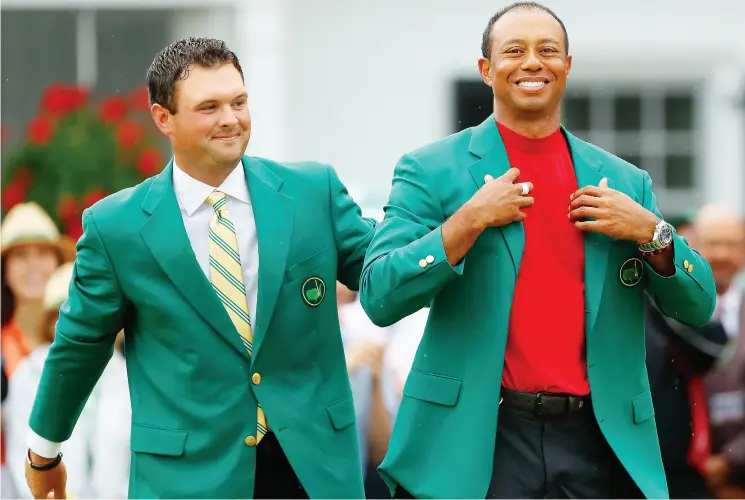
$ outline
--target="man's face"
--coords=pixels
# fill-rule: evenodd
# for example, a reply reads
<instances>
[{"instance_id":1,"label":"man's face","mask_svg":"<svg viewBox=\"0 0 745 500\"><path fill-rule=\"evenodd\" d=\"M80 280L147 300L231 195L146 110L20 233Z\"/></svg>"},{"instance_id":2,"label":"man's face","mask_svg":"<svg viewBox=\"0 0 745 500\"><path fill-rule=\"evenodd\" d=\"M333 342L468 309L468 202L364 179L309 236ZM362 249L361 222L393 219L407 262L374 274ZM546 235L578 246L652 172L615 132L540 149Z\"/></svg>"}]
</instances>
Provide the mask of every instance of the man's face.
<instances>
[{"instance_id":1,"label":"man's face","mask_svg":"<svg viewBox=\"0 0 745 500\"><path fill-rule=\"evenodd\" d=\"M711 218L706 221L696 225L692 238L692 244L710 264L718 293L726 292L738 271L745 265L745 224L740 220L733 218L723 218L717 219Z\"/></svg>"},{"instance_id":2,"label":"man's face","mask_svg":"<svg viewBox=\"0 0 745 500\"><path fill-rule=\"evenodd\" d=\"M484 82L492 88L497 102L497 106L507 111L520 115L528 114L533 115L544 113L548 116L557 111L566 86L567 79L571 66L571 57L566 54L565 37L561 25L549 14L541 10L516 9L505 14L493 26L491 36L491 59L480 59L479 65Z\"/></svg>"},{"instance_id":3,"label":"man's face","mask_svg":"<svg viewBox=\"0 0 745 500\"><path fill-rule=\"evenodd\" d=\"M175 114L169 114L168 124L164 131L171 139L175 151L197 164L209 163L219 165L237 164L244 153L249 141L251 129L251 122L244 83L239 72L231 63L214 68L195 66L191 67L186 78L178 81L174 99Z\"/></svg>"}]
</instances>

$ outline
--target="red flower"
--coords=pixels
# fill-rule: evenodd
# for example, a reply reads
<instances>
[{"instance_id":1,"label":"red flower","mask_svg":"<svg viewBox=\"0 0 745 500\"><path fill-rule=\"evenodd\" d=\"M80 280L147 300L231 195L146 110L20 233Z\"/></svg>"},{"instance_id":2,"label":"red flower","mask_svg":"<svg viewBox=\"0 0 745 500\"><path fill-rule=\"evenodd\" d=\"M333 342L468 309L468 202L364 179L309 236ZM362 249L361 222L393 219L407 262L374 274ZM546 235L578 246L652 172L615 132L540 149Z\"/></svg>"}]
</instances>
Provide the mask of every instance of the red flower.
<instances>
[{"instance_id":1,"label":"red flower","mask_svg":"<svg viewBox=\"0 0 745 500\"><path fill-rule=\"evenodd\" d=\"M137 168L141 175L148 177L154 175L160 171L162 164L161 152L157 149L153 147L143 149L137 161Z\"/></svg>"},{"instance_id":2,"label":"red flower","mask_svg":"<svg viewBox=\"0 0 745 500\"><path fill-rule=\"evenodd\" d=\"M99 116L102 122L109 124L117 123L123 119L127 114L128 108L126 100L117 96L105 98L102 102L99 109Z\"/></svg>"},{"instance_id":3,"label":"red flower","mask_svg":"<svg viewBox=\"0 0 745 500\"><path fill-rule=\"evenodd\" d=\"M16 173L14 180L26 189L30 187L33 181L33 176L30 170L26 167L21 167Z\"/></svg>"},{"instance_id":4,"label":"red flower","mask_svg":"<svg viewBox=\"0 0 745 500\"><path fill-rule=\"evenodd\" d=\"M144 111L150 110L149 95L147 86L141 86L132 91L129 96L129 103L133 109Z\"/></svg>"},{"instance_id":5,"label":"red flower","mask_svg":"<svg viewBox=\"0 0 745 500\"><path fill-rule=\"evenodd\" d=\"M120 148L127 149L133 148L135 146L144 138L145 134L144 128L140 123L132 121L124 121L118 128L116 132L118 144Z\"/></svg>"},{"instance_id":6,"label":"red flower","mask_svg":"<svg viewBox=\"0 0 745 500\"><path fill-rule=\"evenodd\" d=\"M89 192L85 197L83 204L84 207L89 207L93 205L97 202L106 197L106 193L102 190L98 189Z\"/></svg>"},{"instance_id":7,"label":"red flower","mask_svg":"<svg viewBox=\"0 0 745 500\"><path fill-rule=\"evenodd\" d=\"M81 237L83 233L82 222L81 217L73 217L66 221L65 220L66 231L66 235L75 240L77 240Z\"/></svg>"},{"instance_id":8,"label":"red flower","mask_svg":"<svg viewBox=\"0 0 745 500\"><path fill-rule=\"evenodd\" d=\"M42 98L41 106L43 111L52 116L59 117L82 108L87 103L88 95L87 91L83 88L75 85L63 84L57 84L48 87Z\"/></svg>"},{"instance_id":9,"label":"red flower","mask_svg":"<svg viewBox=\"0 0 745 500\"><path fill-rule=\"evenodd\" d=\"M51 119L46 116L39 116L30 122L28 126L28 138L31 143L37 145L43 145L48 143L52 138L54 134L54 125Z\"/></svg>"},{"instance_id":10,"label":"red flower","mask_svg":"<svg viewBox=\"0 0 745 500\"><path fill-rule=\"evenodd\" d=\"M26 197L27 189L23 182L16 178L4 188L2 195L2 207L6 210L8 210L14 206L24 201Z\"/></svg>"},{"instance_id":11,"label":"red flower","mask_svg":"<svg viewBox=\"0 0 745 500\"><path fill-rule=\"evenodd\" d=\"M59 198L57 206L57 214L60 220L67 222L78 216L81 211L74 196L68 195L64 195Z\"/></svg>"}]
</instances>

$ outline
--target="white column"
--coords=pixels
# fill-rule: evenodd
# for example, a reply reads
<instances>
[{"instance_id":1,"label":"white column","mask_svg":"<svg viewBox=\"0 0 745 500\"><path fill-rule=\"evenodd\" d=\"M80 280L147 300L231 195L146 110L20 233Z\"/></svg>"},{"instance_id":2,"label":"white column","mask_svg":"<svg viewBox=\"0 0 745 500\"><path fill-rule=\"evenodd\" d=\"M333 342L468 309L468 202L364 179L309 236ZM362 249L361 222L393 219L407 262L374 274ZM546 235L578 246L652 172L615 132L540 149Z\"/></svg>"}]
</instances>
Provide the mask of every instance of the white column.
<instances>
[{"instance_id":1,"label":"white column","mask_svg":"<svg viewBox=\"0 0 745 500\"><path fill-rule=\"evenodd\" d=\"M224 40L230 47L234 42L234 26L233 22L234 10L231 6L214 6L211 8L184 8L175 10L173 20L171 27L172 41L191 36L209 37Z\"/></svg>"},{"instance_id":2,"label":"white column","mask_svg":"<svg viewBox=\"0 0 745 500\"><path fill-rule=\"evenodd\" d=\"M77 83L82 86L91 89L95 87L97 80L97 49L98 45L97 36L97 19L95 10L78 10L76 14L76 69Z\"/></svg>"},{"instance_id":3,"label":"white column","mask_svg":"<svg viewBox=\"0 0 745 500\"><path fill-rule=\"evenodd\" d=\"M284 107L285 67L289 61L285 51L284 36L286 28L284 22L285 0L236 0L232 7L214 7L210 9L181 9L175 13L172 29L173 40L189 36L207 36L224 40L240 59L249 95L249 106L252 118L252 135L247 151L249 155L266 157L279 160L286 155L284 129Z\"/></svg>"},{"instance_id":4,"label":"white column","mask_svg":"<svg viewBox=\"0 0 745 500\"><path fill-rule=\"evenodd\" d=\"M285 89L288 84L302 85L302 77L295 76L294 83L287 81L291 77L292 57L287 49L286 38L289 28L285 14L289 8L287 0L241 0L236 5L232 23L236 34L232 47L240 59L244 73L249 97L249 106L252 118L252 136L246 153L255 156L261 156L280 161L287 158L290 153L288 144L286 122L287 116L284 104L287 98Z\"/></svg>"},{"instance_id":5,"label":"white column","mask_svg":"<svg viewBox=\"0 0 745 500\"><path fill-rule=\"evenodd\" d=\"M702 118L702 162L699 176L704 202L715 202L722 203L745 214L745 101L745 71L741 65L726 64L711 72L704 85L700 111Z\"/></svg>"}]
</instances>

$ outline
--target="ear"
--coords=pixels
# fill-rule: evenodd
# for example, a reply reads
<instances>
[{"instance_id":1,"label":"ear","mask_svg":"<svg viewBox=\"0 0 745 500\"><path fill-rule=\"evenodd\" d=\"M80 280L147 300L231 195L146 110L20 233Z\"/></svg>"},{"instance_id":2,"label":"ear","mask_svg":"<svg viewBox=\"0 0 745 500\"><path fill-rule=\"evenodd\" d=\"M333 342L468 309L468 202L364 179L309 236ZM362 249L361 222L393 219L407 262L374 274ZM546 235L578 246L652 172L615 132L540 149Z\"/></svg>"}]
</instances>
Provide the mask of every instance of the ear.
<instances>
[{"instance_id":1,"label":"ear","mask_svg":"<svg viewBox=\"0 0 745 500\"><path fill-rule=\"evenodd\" d=\"M151 106L150 112L155 124L162 133L166 136L172 135L172 115L169 110L159 104L156 103Z\"/></svg>"},{"instance_id":2,"label":"ear","mask_svg":"<svg viewBox=\"0 0 745 500\"><path fill-rule=\"evenodd\" d=\"M491 63L489 59L483 57L478 60L478 64L479 70L482 80L487 86L492 87L492 81L490 73L491 67Z\"/></svg>"},{"instance_id":3,"label":"ear","mask_svg":"<svg viewBox=\"0 0 745 500\"><path fill-rule=\"evenodd\" d=\"M566 59L567 77L567 78L570 76L572 63L572 56L570 55L568 55Z\"/></svg>"}]
</instances>

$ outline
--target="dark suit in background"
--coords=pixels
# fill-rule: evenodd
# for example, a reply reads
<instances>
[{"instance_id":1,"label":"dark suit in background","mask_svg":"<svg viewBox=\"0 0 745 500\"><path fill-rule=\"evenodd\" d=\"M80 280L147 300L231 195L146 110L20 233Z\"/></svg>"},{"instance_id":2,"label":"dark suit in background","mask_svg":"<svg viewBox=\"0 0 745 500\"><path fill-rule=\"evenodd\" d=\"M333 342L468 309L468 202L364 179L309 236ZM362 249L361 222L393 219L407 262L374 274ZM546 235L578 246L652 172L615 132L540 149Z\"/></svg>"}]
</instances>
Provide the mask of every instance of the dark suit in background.
<instances>
[{"instance_id":1,"label":"dark suit in background","mask_svg":"<svg viewBox=\"0 0 745 500\"><path fill-rule=\"evenodd\" d=\"M697 466L702 466L707 454L701 454L698 463L692 450L694 427L703 426L705 434L696 437L708 444L708 415L701 377L713 368L727 342L727 334L720 323L712 322L701 328L691 328L663 316L652 304L647 303L646 333L647 365L663 464L667 478L670 498L711 498L712 494ZM697 405L697 397L702 401Z\"/></svg>"}]
</instances>

